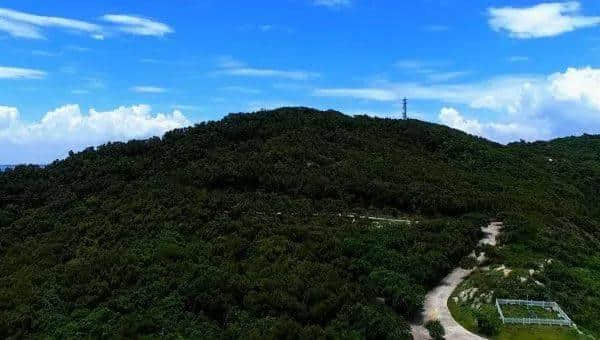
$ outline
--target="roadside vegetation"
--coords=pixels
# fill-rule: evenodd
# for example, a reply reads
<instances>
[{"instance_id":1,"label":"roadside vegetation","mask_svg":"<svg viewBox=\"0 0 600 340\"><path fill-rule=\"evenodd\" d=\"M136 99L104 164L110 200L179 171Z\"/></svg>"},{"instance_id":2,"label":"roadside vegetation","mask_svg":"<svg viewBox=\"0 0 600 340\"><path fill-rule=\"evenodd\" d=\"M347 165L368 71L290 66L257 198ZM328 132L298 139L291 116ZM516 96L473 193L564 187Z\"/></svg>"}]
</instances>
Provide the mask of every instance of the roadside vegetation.
<instances>
[{"instance_id":1,"label":"roadside vegetation","mask_svg":"<svg viewBox=\"0 0 600 340\"><path fill-rule=\"evenodd\" d=\"M445 338L445 331L441 323L437 320L433 321L430 321L425 324L425 328L428 330L430 337L434 340L444 340Z\"/></svg>"},{"instance_id":2,"label":"roadside vegetation","mask_svg":"<svg viewBox=\"0 0 600 340\"><path fill-rule=\"evenodd\" d=\"M171 131L162 138L108 144L73 154L44 168L22 166L0 174L0 338L150 337L173 338L316 339L333 338L410 339L408 322L421 310L425 292L435 286L453 267L474 265L465 259L481 237L480 227L492 217L506 222L500 247L484 249L493 266L505 265L514 272L493 284L494 277L475 276L466 283L494 291L491 297L540 298L557 301L581 328L595 335L600 335L600 200L600 137L585 136L542 143L519 143L503 146L441 126L422 122L346 116L334 111L316 111L300 107L248 114L232 114L222 120ZM355 218L349 216L386 216L413 221L409 223ZM527 285L520 282L520 275L528 276ZM528 269L538 269L530 278Z\"/></svg>"}]
</instances>

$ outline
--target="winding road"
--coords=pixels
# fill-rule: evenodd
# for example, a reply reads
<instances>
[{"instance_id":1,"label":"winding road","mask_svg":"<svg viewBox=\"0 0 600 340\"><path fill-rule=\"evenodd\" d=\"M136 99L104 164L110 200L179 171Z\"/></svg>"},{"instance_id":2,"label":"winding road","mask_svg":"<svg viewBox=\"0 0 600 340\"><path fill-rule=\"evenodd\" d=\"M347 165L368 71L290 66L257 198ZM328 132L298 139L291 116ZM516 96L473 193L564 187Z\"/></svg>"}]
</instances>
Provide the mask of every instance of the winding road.
<instances>
[{"instance_id":1,"label":"winding road","mask_svg":"<svg viewBox=\"0 0 600 340\"><path fill-rule=\"evenodd\" d=\"M447 306L447 302L453 292L475 269L467 270L459 267L454 270L447 276L442 281L439 286L430 291L426 296L422 318L422 323L410 325L414 340L427 340L431 339L427 330L423 325L426 321L439 320L445 330L445 337L450 340L485 340L485 338L479 336L467 330L454 320ZM502 222L492 222L486 227L481 227L486 236L478 244L495 246L497 243L497 238L503 226ZM478 259L479 263L485 262L485 256L481 255Z\"/></svg>"}]
</instances>

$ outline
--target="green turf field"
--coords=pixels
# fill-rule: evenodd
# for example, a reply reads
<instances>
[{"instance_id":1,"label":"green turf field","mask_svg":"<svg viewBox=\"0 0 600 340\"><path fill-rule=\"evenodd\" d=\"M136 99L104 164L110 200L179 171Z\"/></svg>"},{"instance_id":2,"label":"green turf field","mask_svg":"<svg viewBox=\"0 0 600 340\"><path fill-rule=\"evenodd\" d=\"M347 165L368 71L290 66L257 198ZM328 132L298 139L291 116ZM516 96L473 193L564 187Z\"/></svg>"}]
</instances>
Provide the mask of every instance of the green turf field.
<instances>
[{"instance_id":1,"label":"green turf field","mask_svg":"<svg viewBox=\"0 0 600 340\"><path fill-rule=\"evenodd\" d=\"M550 319L561 319L558 313L554 310L536 306L512 305L501 305L502 310L505 318L527 318Z\"/></svg>"}]
</instances>

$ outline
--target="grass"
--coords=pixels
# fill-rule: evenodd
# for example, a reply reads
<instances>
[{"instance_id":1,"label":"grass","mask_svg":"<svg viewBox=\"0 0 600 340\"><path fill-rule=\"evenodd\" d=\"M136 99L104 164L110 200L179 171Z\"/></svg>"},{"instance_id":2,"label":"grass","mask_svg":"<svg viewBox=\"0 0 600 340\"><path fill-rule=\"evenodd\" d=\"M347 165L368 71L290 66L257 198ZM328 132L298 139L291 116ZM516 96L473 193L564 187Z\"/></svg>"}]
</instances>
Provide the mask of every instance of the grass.
<instances>
[{"instance_id":1,"label":"grass","mask_svg":"<svg viewBox=\"0 0 600 340\"><path fill-rule=\"evenodd\" d=\"M528 318L551 319L560 319L559 314L555 311L536 306L512 305L503 305L501 306L504 316L507 318Z\"/></svg>"},{"instance_id":2,"label":"grass","mask_svg":"<svg viewBox=\"0 0 600 340\"><path fill-rule=\"evenodd\" d=\"M491 339L497 340L575 340L586 339L585 337L578 334L573 328L544 326L504 326L499 334Z\"/></svg>"},{"instance_id":3,"label":"grass","mask_svg":"<svg viewBox=\"0 0 600 340\"><path fill-rule=\"evenodd\" d=\"M474 333L478 332L477 331L477 321L470 309L466 308L462 308L454 301L450 298L447 303L452 316L456 321L466 329Z\"/></svg>"}]
</instances>

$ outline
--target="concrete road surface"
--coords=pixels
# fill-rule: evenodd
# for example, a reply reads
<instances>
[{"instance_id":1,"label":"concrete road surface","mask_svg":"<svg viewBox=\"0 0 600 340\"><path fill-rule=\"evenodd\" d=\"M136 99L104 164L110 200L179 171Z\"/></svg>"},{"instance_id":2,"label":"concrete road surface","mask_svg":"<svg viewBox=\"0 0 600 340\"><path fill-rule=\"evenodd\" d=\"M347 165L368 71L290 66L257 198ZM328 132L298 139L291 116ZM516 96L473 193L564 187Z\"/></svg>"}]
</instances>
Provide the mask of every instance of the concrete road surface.
<instances>
[{"instance_id":1,"label":"concrete road surface","mask_svg":"<svg viewBox=\"0 0 600 340\"><path fill-rule=\"evenodd\" d=\"M423 317L423 322L418 324L411 325L412 334L415 340L430 340L431 338L423 323L431 320L439 320L445 330L445 338L449 340L484 340L484 338L472 333L464 328L454 320L447 306L447 302L453 292L473 271L457 268L444 278L440 284L426 295ZM496 245L496 239L500 232L503 226L501 222L494 222L481 229L486 235L480 242L480 244ZM485 261L485 256L479 258L480 263Z\"/></svg>"}]
</instances>

